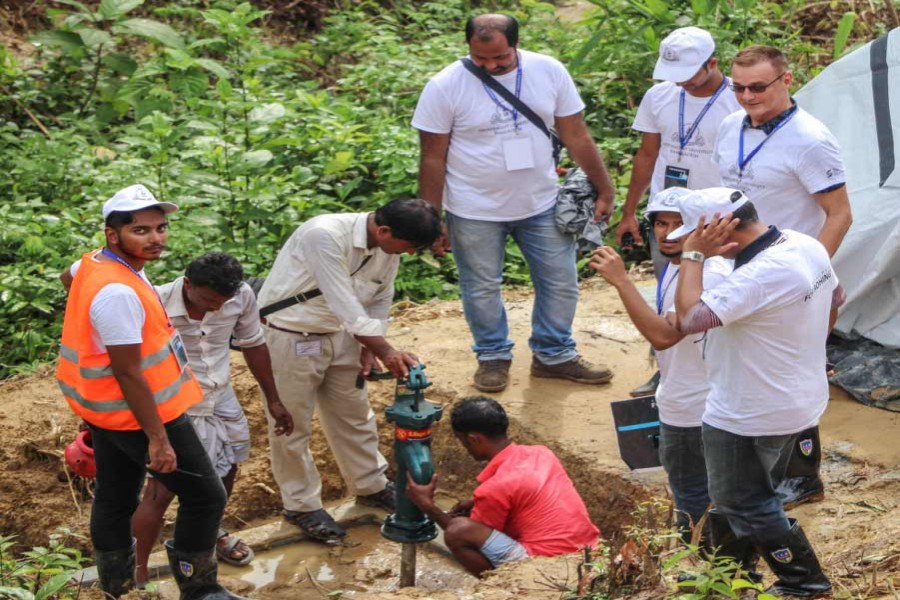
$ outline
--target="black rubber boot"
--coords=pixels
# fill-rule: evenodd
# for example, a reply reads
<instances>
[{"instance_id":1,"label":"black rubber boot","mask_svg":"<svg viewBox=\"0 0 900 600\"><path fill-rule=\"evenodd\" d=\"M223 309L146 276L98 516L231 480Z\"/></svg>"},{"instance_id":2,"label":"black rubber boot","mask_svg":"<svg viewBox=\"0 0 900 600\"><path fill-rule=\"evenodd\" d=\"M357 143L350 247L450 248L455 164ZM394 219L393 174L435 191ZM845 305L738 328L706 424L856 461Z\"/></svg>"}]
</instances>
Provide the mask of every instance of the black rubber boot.
<instances>
[{"instance_id":1,"label":"black rubber boot","mask_svg":"<svg viewBox=\"0 0 900 600\"><path fill-rule=\"evenodd\" d=\"M821 501L824 497L824 485L819 473L821 462L821 447L819 437L819 428L817 426L799 433L793 448L784 477L776 490L786 509L792 508L804 503Z\"/></svg>"},{"instance_id":2,"label":"black rubber boot","mask_svg":"<svg viewBox=\"0 0 900 600\"><path fill-rule=\"evenodd\" d=\"M759 555L750 540L746 538L737 538L732 529L726 517L713 508L709 513L708 519L710 538L710 545L716 550L716 556L726 556L730 557L739 564L744 575L748 579L757 583L762 581L762 576L757 570Z\"/></svg>"},{"instance_id":3,"label":"black rubber boot","mask_svg":"<svg viewBox=\"0 0 900 600\"><path fill-rule=\"evenodd\" d=\"M195 552L182 552L174 549L174 540L167 540L164 544L172 571L174 577L180 591L180 600L247 600L242 597L228 591L217 582L217 574L218 570L214 547L207 551Z\"/></svg>"},{"instance_id":4,"label":"black rubber boot","mask_svg":"<svg viewBox=\"0 0 900 600\"><path fill-rule=\"evenodd\" d=\"M101 589L107 594L115 598L125 594L135 587L135 578L134 574L135 564L135 542L128 548L110 551L95 550L96 565Z\"/></svg>"},{"instance_id":5,"label":"black rubber boot","mask_svg":"<svg viewBox=\"0 0 900 600\"><path fill-rule=\"evenodd\" d=\"M830 592L833 587L822 570L819 562L805 534L795 519L791 519L791 529L786 538L760 546L758 550L778 579L766 592L771 594L809 597Z\"/></svg>"}]
</instances>

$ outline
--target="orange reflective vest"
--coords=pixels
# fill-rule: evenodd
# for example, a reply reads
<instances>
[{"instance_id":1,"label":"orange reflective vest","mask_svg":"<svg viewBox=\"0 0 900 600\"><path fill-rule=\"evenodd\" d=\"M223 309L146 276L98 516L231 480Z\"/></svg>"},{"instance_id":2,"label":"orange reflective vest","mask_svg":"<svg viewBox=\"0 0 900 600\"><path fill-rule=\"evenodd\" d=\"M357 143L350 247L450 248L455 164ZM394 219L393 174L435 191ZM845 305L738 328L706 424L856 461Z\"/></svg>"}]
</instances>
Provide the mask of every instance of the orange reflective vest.
<instances>
[{"instance_id":1,"label":"orange reflective vest","mask_svg":"<svg viewBox=\"0 0 900 600\"><path fill-rule=\"evenodd\" d=\"M57 375L59 385L72 410L87 422L101 428L113 430L140 430L140 425L124 399L124 395L113 373L108 352L98 352L92 343L91 304L97 293L107 284L120 283L131 287L139 297L145 313L141 347L141 369L153 395L161 420L166 423L176 418L202 399L202 390L187 365L187 358L177 332L171 324L155 290L126 266L113 261L97 261L95 251L84 255L70 290L65 313Z\"/></svg>"}]
</instances>

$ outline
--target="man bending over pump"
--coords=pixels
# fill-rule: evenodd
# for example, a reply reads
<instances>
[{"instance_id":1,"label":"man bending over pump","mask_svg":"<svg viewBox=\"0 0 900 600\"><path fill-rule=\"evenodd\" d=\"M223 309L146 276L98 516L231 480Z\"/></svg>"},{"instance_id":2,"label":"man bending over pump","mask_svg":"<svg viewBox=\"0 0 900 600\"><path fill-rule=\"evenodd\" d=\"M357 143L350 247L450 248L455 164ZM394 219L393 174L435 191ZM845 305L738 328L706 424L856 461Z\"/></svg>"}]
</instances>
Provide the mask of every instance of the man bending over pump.
<instances>
[{"instance_id":1,"label":"man bending over pump","mask_svg":"<svg viewBox=\"0 0 900 600\"><path fill-rule=\"evenodd\" d=\"M472 457L489 463L477 477L479 484L472 497L459 503L448 512L443 511L433 502L438 479L436 474L428 485L419 485L409 476L407 486L407 497L443 529L445 542L459 562L470 572L476 575L506 563L534 556L553 556L572 552L597 543L600 531L591 521L584 503L557 457L546 446L526 446L513 443L507 438L508 418L501 404L483 395L462 400L452 411L451 422L454 434Z\"/></svg>"}]
</instances>

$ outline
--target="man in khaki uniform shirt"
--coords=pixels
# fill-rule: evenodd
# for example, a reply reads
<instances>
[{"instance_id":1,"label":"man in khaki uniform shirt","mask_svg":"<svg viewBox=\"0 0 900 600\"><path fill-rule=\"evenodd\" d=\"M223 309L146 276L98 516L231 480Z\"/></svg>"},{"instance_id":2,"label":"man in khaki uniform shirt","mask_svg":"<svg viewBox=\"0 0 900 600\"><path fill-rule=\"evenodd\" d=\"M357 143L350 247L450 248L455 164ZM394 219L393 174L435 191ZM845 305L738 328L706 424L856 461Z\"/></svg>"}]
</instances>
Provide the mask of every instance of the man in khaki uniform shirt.
<instances>
[{"instance_id":1,"label":"man in khaki uniform shirt","mask_svg":"<svg viewBox=\"0 0 900 600\"><path fill-rule=\"evenodd\" d=\"M393 509L395 491L384 475L387 463L379 451L375 417L368 402L366 388L357 386L357 378L378 368L379 363L398 378L419 361L412 354L394 349L384 338L400 255L429 248L442 231L438 213L423 200L395 200L371 213L320 215L306 222L293 233L279 253L259 296L277 387L295 425L293 434L286 436L272 435L274 422L269 418L273 474L281 490L285 518L313 537L325 540L340 538L347 533L322 509L320 477L309 449L313 411L318 408L319 419L345 481L361 502Z\"/></svg>"}]
</instances>

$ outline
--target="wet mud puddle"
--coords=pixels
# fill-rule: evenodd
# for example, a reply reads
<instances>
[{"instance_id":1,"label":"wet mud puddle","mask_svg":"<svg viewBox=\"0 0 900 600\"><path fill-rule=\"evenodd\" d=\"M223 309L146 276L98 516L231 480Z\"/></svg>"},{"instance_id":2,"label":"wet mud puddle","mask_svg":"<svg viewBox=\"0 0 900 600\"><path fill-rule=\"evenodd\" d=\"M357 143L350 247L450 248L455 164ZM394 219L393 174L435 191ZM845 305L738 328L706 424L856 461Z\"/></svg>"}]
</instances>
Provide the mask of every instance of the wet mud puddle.
<instances>
[{"instance_id":1,"label":"wet mud puddle","mask_svg":"<svg viewBox=\"0 0 900 600\"><path fill-rule=\"evenodd\" d=\"M255 588L254 597L278 596L307 597L302 592L309 590L311 598L339 592L342 597L352 597L361 592L390 592L399 589L399 580L401 545L387 540L381 536L378 526L366 525L350 529L342 545L306 542L281 547L257 554L253 562L246 567L238 568L220 564L220 573L231 579L240 579ZM431 591L462 592L478 580L466 573L454 560L432 544L419 544L417 551L417 570L416 584L418 588Z\"/></svg>"}]
</instances>

